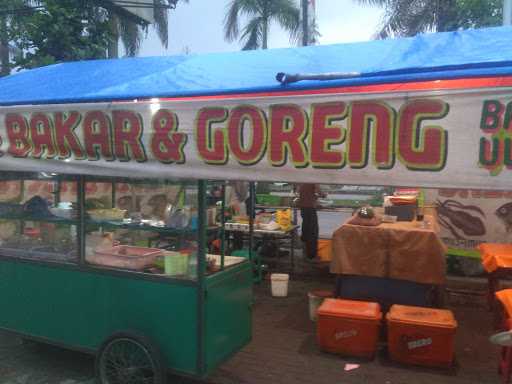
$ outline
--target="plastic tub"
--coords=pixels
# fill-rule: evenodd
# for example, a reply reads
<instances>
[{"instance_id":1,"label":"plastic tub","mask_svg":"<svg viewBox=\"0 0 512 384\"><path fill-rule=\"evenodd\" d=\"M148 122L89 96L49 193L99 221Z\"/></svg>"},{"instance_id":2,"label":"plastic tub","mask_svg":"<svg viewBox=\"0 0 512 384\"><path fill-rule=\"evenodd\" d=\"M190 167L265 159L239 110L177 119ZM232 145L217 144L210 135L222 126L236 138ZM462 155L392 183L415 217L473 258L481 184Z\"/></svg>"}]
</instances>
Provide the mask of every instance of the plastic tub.
<instances>
[{"instance_id":1,"label":"plastic tub","mask_svg":"<svg viewBox=\"0 0 512 384\"><path fill-rule=\"evenodd\" d=\"M438 309L397 305L393 305L387 315L388 339L388 346L390 357L397 362L414 365L441 367L448 367L452 365L454 357L454 346L457 323L451 311Z\"/></svg>"},{"instance_id":2,"label":"plastic tub","mask_svg":"<svg viewBox=\"0 0 512 384\"><path fill-rule=\"evenodd\" d=\"M317 321L317 311L323 302L325 298L332 298L334 293L330 291L320 290L313 291L309 292L308 291L309 307L309 316L311 321Z\"/></svg>"},{"instance_id":3,"label":"plastic tub","mask_svg":"<svg viewBox=\"0 0 512 384\"><path fill-rule=\"evenodd\" d=\"M339 354L345 356L351 356L367 358L372 358L376 352L382 315L379 304L370 302L356 301L326 298L318 310L317 331L317 337L320 348L324 351Z\"/></svg>"},{"instance_id":4,"label":"plastic tub","mask_svg":"<svg viewBox=\"0 0 512 384\"><path fill-rule=\"evenodd\" d=\"M185 253L173 252L164 252L164 262L165 274L171 276L186 275L188 271L189 254Z\"/></svg>"},{"instance_id":5,"label":"plastic tub","mask_svg":"<svg viewBox=\"0 0 512 384\"><path fill-rule=\"evenodd\" d=\"M271 274L271 288L272 296L275 297L285 297L288 295L288 291L289 275L287 274Z\"/></svg>"},{"instance_id":6,"label":"plastic tub","mask_svg":"<svg viewBox=\"0 0 512 384\"><path fill-rule=\"evenodd\" d=\"M317 254L321 261L325 261L325 262L333 260L332 259L332 241L329 239L319 239L318 241L317 250Z\"/></svg>"},{"instance_id":7,"label":"plastic tub","mask_svg":"<svg viewBox=\"0 0 512 384\"><path fill-rule=\"evenodd\" d=\"M98 265L136 270L142 270L154 264L156 257L162 254L162 250L155 248L138 247L132 246L120 245L111 247L96 249L93 254L86 255L86 261Z\"/></svg>"}]
</instances>

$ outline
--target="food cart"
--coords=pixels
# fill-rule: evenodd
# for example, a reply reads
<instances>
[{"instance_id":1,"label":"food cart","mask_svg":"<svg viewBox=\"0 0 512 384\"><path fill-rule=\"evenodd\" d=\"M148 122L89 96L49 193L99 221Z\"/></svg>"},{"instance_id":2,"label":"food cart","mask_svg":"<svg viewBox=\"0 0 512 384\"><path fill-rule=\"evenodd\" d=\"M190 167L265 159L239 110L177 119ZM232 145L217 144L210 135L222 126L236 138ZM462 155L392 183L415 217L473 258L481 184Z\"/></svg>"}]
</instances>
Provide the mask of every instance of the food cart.
<instances>
[{"instance_id":1,"label":"food cart","mask_svg":"<svg viewBox=\"0 0 512 384\"><path fill-rule=\"evenodd\" d=\"M511 28L493 29L424 35L413 38L352 44L265 51L64 63L24 72L0 80L0 163L2 187L15 190L12 201L2 198L0 264L0 328L34 339L96 354L99 380L103 383L127 381L163 383L166 369L179 374L204 377L251 339L252 264L248 260L227 255L208 255L208 235L223 239L224 216L212 221L206 196L210 187L219 180L266 181L305 183L404 186L503 190L512 186L510 143L512 68ZM141 202L157 195L164 197L166 216L145 212L144 208L160 206L158 200ZM28 193L33 182L44 182L48 197ZM108 196L99 207L93 204L98 189Z\"/></svg>"}]
</instances>

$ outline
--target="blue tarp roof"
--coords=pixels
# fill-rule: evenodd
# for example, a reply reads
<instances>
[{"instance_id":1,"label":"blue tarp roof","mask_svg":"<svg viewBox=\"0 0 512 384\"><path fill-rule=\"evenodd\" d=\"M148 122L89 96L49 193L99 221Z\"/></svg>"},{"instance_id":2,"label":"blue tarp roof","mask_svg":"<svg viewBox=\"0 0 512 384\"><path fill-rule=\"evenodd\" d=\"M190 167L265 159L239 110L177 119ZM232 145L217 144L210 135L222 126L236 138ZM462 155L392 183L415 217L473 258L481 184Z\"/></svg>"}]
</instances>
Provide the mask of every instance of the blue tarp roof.
<instances>
[{"instance_id":1,"label":"blue tarp roof","mask_svg":"<svg viewBox=\"0 0 512 384\"><path fill-rule=\"evenodd\" d=\"M34 104L123 100L138 98L187 96L266 91L281 91L285 89L299 89L409 81L512 74L512 26L484 29L419 35L412 38L377 40L368 42L294 48L178 56L130 58L111 60L86 61L58 64L23 72L0 79L0 105ZM275 79L277 72L297 73L359 72L361 76L348 79L323 81L306 81L282 86Z\"/></svg>"}]
</instances>

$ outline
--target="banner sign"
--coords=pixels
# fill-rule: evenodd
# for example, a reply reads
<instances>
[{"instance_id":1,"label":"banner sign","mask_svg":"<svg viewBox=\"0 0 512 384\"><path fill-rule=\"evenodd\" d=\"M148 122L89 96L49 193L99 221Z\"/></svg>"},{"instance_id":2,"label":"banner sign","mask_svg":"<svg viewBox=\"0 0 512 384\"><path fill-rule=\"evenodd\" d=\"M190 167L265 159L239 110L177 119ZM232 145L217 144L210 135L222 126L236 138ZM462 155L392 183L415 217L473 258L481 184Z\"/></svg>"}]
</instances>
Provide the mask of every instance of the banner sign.
<instances>
[{"instance_id":1,"label":"banner sign","mask_svg":"<svg viewBox=\"0 0 512 384\"><path fill-rule=\"evenodd\" d=\"M473 90L395 92L391 94L333 93L307 93L290 96L246 97L242 98L212 97L171 100L156 99L130 102L9 107L0 108L0 169L135 177L225 179L376 185L502 189L512 188L512 94L510 88Z\"/></svg>"},{"instance_id":2,"label":"banner sign","mask_svg":"<svg viewBox=\"0 0 512 384\"><path fill-rule=\"evenodd\" d=\"M448 253L479 257L479 253L473 250L481 243L512 243L512 190L503 191L475 189L471 190L459 189L424 189L426 204L435 204L437 208L438 219L441 226L441 237L444 243L452 250Z\"/></svg>"}]
</instances>

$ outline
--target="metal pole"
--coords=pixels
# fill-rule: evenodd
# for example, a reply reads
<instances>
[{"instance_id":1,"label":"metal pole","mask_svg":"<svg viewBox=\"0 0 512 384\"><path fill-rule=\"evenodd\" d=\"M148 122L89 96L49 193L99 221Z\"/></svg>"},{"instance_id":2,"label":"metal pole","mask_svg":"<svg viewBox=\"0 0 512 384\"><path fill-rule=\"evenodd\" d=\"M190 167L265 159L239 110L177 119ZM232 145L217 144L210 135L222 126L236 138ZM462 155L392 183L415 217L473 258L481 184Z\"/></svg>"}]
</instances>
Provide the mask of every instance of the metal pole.
<instances>
[{"instance_id":1,"label":"metal pole","mask_svg":"<svg viewBox=\"0 0 512 384\"><path fill-rule=\"evenodd\" d=\"M85 207L86 189L86 181L84 175L79 175L77 182L77 204L79 208L79 218L77 234L79 247L79 257L78 261L81 266L85 263L86 254L86 223L85 219L86 211Z\"/></svg>"},{"instance_id":2,"label":"metal pole","mask_svg":"<svg viewBox=\"0 0 512 384\"><path fill-rule=\"evenodd\" d=\"M201 377L205 371L205 330L206 312L205 308L206 290L205 280L206 264L206 238L207 234L206 215L206 181L200 180L198 183L198 233L197 272L197 306L197 314L198 318L197 325L197 371Z\"/></svg>"},{"instance_id":3,"label":"metal pole","mask_svg":"<svg viewBox=\"0 0 512 384\"><path fill-rule=\"evenodd\" d=\"M225 236L226 238L225 225L226 221L225 216L225 196L226 186L225 182L223 182L221 192L222 196L221 213L221 232L220 230L221 236L221 270L224 270L225 257L226 249L226 241Z\"/></svg>"},{"instance_id":4,"label":"metal pole","mask_svg":"<svg viewBox=\"0 0 512 384\"><path fill-rule=\"evenodd\" d=\"M114 208L116 207L116 182L113 181L111 184L111 207Z\"/></svg>"},{"instance_id":5,"label":"metal pole","mask_svg":"<svg viewBox=\"0 0 512 384\"><path fill-rule=\"evenodd\" d=\"M249 193L250 205L248 214L249 216L249 257L254 270L254 265L256 265L256 269L257 275L254 280L258 283L260 283L262 279L261 262L261 256L254 252L254 229L255 209L255 205L256 201L255 196L255 183L250 181L249 186Z\"/></svg>"},{"instance_id":6,"label":"metal pole","mask_svg":"<svg viewBox=\"0 0 512 384\"><path fill-rule=\"evenodd\" d=\"M302 25L303 35L302 44L303 46L307 46L309 42L308 19L308 0L301 0L302 16Z\"/></svg>"},{"instance_id":7,"label":"metal pole","mask_svg":"<svg viewBox=\"0 0 512 384\"><path fill-rule=\"evenodd\" d=\"M512 0L504 0L503 3L503 25L511 25L512 23Z\"/></svg>"}]
</instances>

